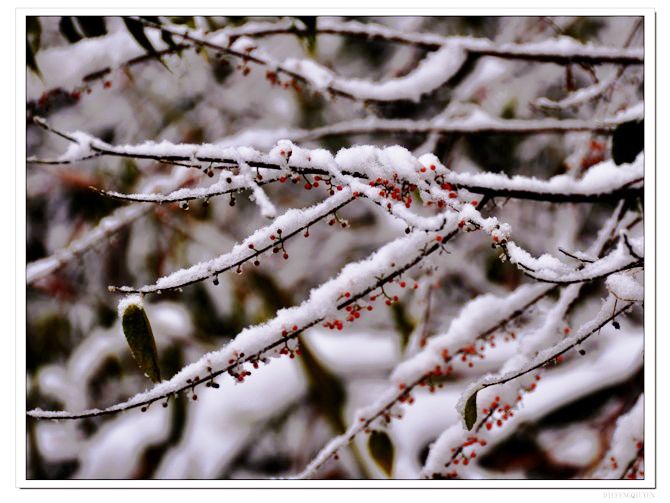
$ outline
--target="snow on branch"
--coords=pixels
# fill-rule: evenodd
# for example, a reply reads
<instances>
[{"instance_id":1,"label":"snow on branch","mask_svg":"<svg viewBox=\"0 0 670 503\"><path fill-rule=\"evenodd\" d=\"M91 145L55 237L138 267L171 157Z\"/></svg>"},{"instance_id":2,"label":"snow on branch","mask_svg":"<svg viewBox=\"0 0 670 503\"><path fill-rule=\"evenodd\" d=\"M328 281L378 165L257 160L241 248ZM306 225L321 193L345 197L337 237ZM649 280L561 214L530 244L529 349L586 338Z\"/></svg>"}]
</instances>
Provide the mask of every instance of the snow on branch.
<instances>
[{"instance_id":1,"label":"snow on branch","mask_svg":"<svg viewBox=\"0 0 670 503\"><path fill-rule=\"evenodd\" d=\"M45 95L53 93L55 88L65 88L70 90L72 95L81 96L92 83L104 79L116 71L127 70L150 61L155 61L166 56L177 54L181 51L194 48L195 44L177 43L170 46L162 39L160 32L147 32L147 36L156 51L152 53L144 51L127 32L121 31L102 38L88 38L69 45L44 49L37 54L37 62L46 79L53 87L51 91L46 91ZM252 22L239 26L228 26L216 31L216 39L232 41L240 37L261 37L289 33L303 24L297 20L281 19L273 22Z\"/></svg>"},{"instance_id":2,"label":"snow on branch","mask_svg":"<svg viewBox=\"0 0 670 503\"><path fill-rule=\"evenodd\" d=\"M296 307L280 310L274 319L264 324L245 329L229 344L220 350L205 355L199 361L184 368L170 380L159 384L147 392L141 393L128 400L105 409L94 409L76 413L57 411L31 410L28 414L33 417L55 419L76 419L110 414L139 407L146 408L155 401L164 400L183 391L194 390L199 384L210 382L216 377L227 372L240 382L251 373L251 369L270 358L286 354L295 355L295 340L302 332L319 323L325 322L326 326L342 328L342 321L337 318L338 313L356 311L358 316L349 315L346 320L352 322L360 317L363 308L359 301L376 291L380 290L380 295L372 295L365 304L371 303L383 296L388 298L387 304L398 300L385 293L384 286L411 269L434 252L442 250L445 243L458 233L463 216L453 211L444 214L444 227L438 232L414 231L389 243L365 260L347 265L338 276L312 291L308 300ZM186 281L190 273L184 272Z\"/></svg>"},{"instance_id":3,"label":"snow on branch","mask_svg":"<svg viewBox=\"0 0 670 503\"><path fill-rule=\"evenodd\" d=\"M475 107L467 116L455 118L439 116L433 119L425 120L401 119L383 119L372 116L367 118L342 122L309 130L295 131L291 137L295 141L308 141L333 136L388 133L421 134L514 134L522 135L589 131L602 134L612 134L616 127L624 122L643 119L644 108L641 103L631 107L627 110L610 117L598 120L560 119L501 119L490 115Z\"/></svg>"},{"instance_id":4,"label":"snow on branch","mask_svg":"<svg viewBox=\"0 0 670 503\"><path fill-rule=\"evenodd\" d=\"M149 27L159 29L183 40L240 59L245 63L250 62L268 69L268 77L271 81L280 75L290 78L296 83L309 85L312 90L326 95L367 102L380 102L405 100L418 101L422 96L445 84L451 77L455 75L465 61L466 55L459 45L445 43L437 50L427 55L411 73L405 76L380 82L375 82L359 79L345 79L312 60L288 59L282 62L275 61L250 39L245 37L239 38L232 43L225 36L221 41L216 34L210 37L205 34L197 33L181 27L154 23L141 18L135 19Z\"/></svg>"},{"instance_id":5,"label":"snow on branch","mask_svg":"<svg viewBox=\"0 0 670 503\"><path fill-rule=\"evenodd\" d=\"M632 307L634 303L629 303L617 308L616 300L611 295L603 304L597 316L582 326L579 330L552 346L539 351L536 356L528 359L527 355L519 354L504 365L501 376L488 375L470 384L464 392L459 401L457 407L466 425L456 424L444 431L433 445L423 470L424 478L454 478L461 475L454 468L461 463L466 470L471 457L471 453L475 447L487 448L496 437L495 427L504 428L508 422L514 423L515 405L523 400L525 395L535 391L541 376L532 372L551 365L559 364L568 351L579 348L583 342L593 335L599 333L602 328ZM553 312L558 313L568 303L573 293L566 290L565 294ZM548 323L553 324L553 316ZM580 355L585 353L580 349Z\"/></svg>"},{"instance_id":6,"label":"snow on branch","mask_svg":"<svg viewBox=\"0 0 670 503\"><path fill-rule=\"evenodd\" d=\"M359 433L388 425L393 417L402 417L401 405L414 402L411 393L418 387L428 386L432 392L435 388L434 379L450 375L460 366L472 366L487 344L493 345L498 332L514 333L513 328L520 318L527 316L534 306L556 289L556 285L532 284L519 287L508 296L499 297L489 294L477 297L464 306L457 317L451 323L448 332L429 339L424 349L409 359L399 364L393 372L390 379L392 384L375 402L356 411L355 420L344 434L334 437L295 478L303 479L314 476L320 468L340 450L348 445ZM601 229L587 253L597 256L602 252L625 215L624 204L620 203ZM533 337L535 347L538 343L549 344L559 319L579 292L581 284L567 287L567 292L563 294L563 302L555 309L556 313L539 333L545 333L544 337ZM487 312L486 318L478 315L482 312ZM533 349L526 346L527 351ZM476 345L482 345L478 350Z\"/></svg>"},{"instance_id":7,"label":"snow on branch","mask_svg":"<svg viewBox=\"0 0 670 503\"><path fill-rule=\"evenodd\" d=\"M395 417L402 417L401 404L411 404L414 400L411 393L418 387L428 385L433 391L432 377L448 376L454 372L454 366L458 366L461 357L470 358L475 344L479 341L492 340L496 333L527 313L529 309L547 295L555 287L544 285L524 285L505 297L498 297L491 295L480 296L465 305L446 333L431 338L424 349L413 357L401 363L393 372L391 376L392 386L386 389L375 402L356 411L353 422L345 433L332 439L302 471L292 478L303 479L314 476L323 465L351 442L360 433L385 426ZM487 319L477 315L485 308L490 315Z\"/></svg>"},{"instance_id":8,"label":"snow on branch","mask_svg":"<svg viewBox=\"0 0 670 503\"><path fill-rule=\"evenodd\" d=\"M417 231L387 244L365 260L345 266L340 274L312 291L308 299L298 306L278 311L276 317L266 323L248 328L239 333L235 339L221 349L204 355L200 360L185 367L169 380L158 384L148 391L138 394L126 401L104 409L92 409L77 413L62 411L45 411L37 409L27 412L30 417L56 419L75 419L110 414L135 408L147 407L156 401L161 401L186 390L193 392L196 386L211 381L219 375L228 373L240 383L261 363L267 362L269 358L296 353L295 339L305 330L337 315L350 304L352 299L375 290L416 264L427 255L427 251L421 251L417 257L407 263L407 259L435 239L433 234ZM450 228L456 228L456 218L450 218Z\"/></svg>"},{"instance_id":9,"label":"snow on branch","mask_svg":"<svg viewBox=\"0 0 670 503\"><path fill-rule=\"evenodd\" d=\"M483 447L493 439L490 434L494 426L507 427L518 410L517 405L526 393L535 389L536 381L541 378L538 373L534 379L519 380L505 388L506 400L502 399L498 388L484 392L479 398L479 403L484 403L484 407L478 407L478 393L483 389L475 382L460 401L461 415L464 425L455 425L444 432L432 446L423 471L428 476L438 476L456 477L458 473L454 470L445 473L444 469L470 458L463 453L470 453L474 445ZM524 359L533 359L545 348L555 345L559 336L571 333L567 327L561 330L561 326L569 310L580 294L582 285L578 283L563 287L558 301L544 317L544 321L538 328L520 333L519 356L508 361L506 368L520 366ZM626 225L625 203L621 202L602 227L594 241L585 254L599 258L607 248L618 227ZM473 430L474 436L469 432Z\"/></svg>"},{"instance_id":10,"label":"snow on branch","mask_svg":"<svg viewBox=\"0 0 670 503\"><path fill-rule=\"evenodd\" d=\"M356 21L341 21L330 19L322 19L317 26L317 32L363 37L374 40L382 40L418 46L430 50L435 50L447 43L457 44L471 54L478 56L492 56L509 59L516 59L563 64L576 63L599 63L642 64L644 52L640 49L622 49L611 47L601 47L590 44L583 44L570 37L560 37L539 42L527 43L508 43L500 44L490 40L470 37L447 37L434 34L409 33L373 23L363 23Z\"/></svg>"},{"instance_id":11,"label":"snow on branch","mask_svg":"<svg viewBox=\"0 0 670 503\"><path fill-rule=\"evenodd\" d=\"M256 231L242 242L234 246L230 252L208 261L199 263L188 268L177 271L157 280L155 284L136 288L126 286L118 287L110 286L109 290L113 292L150 294L178 289L209 278L213 278L216 285L218 275L229 270L236 269L241 272L241 268L245 263L253 261L258 262L265 252L281 253L286 260L289 256L284 246L289 239L307 230L311 226L333 214L354 200L350 189L346 189L330 197L324 201L306 209L291 209L276 219L269 225Z\"/></svg>"},{"instance_id":12,"label":"snow on branch","mask_svg":"<svg viewBox=\"0 0 670 503\"><path fill-rule=\"evenodd\" d=\"M517 264L526 275L538 281L564 285L592 281L610 276L615 273L644 266L644 259L638 256L632 256L621 239L616 249L601 259L583 264L576 270L549 254L544 254L538 258L534 258L526 251L513 242L503 243L501 246L510 262Z\"/></svg>"},{"instance_id":13,"label":"snow on branch","mask_svg":"<svg viewBox=\"0 0 670 503\"><path fill-rule=\"evenodd\" d=\"M604 479L635 479L644 477L644 394L641 394L632 409L617 419L615 430L610 443L610 448L593 474L593 478Z\"/></svg>"},{"instance_id":14,"label":"snow on branch","mask_svg":"<svg viewBox=\"0 0 670 503\"><path fill-rule=\"evenodd\" d=\"M641 194L644 170L644 158L642 154L632 163L618 166L611 161L605 161L590 168L583 177L578 179L565 175L556 176L548 180L519 176L510 178L503 174L485 173L476 174L456 173L444 167L434 155L426 154L420 158L398 157L401 147L395 146L383 148L368 146L358 146L340 150L335 158L336 162L347 162L339 168L343 174L371 180L392 178L394 174L411 183L421 182L464 189L475 194L552 202L595 202L636 196ZM183 163L211 174L214 169L228 169L239 166L240 161L258 170L261 185L272 180L286 181L288 174L302 175L309 174L330 176L331 156L319 149L310 151L303 149L304 156L293 155L292 143L281 139L269 153L263 153L248 147L235 147L216 144L175 144L166 141L114 146L83 133L67 133L54 129L41 119L37 119L38 124L71 141L73 145L59 159L68 162L75 158L83 159L93 156L105 155L142 159L152 159L158 162ZM178 202L212 197L251 188L241 180L226 177L208 188L188 189L168 195L140 194L126 194L102 191L106 195L131 202ZM617 121L635 115L639 107L633 111L611 119ZM279 176L267 174L266 170L283 171ZM397 166L399 162L409 166L400 173ZM28 162L58 162L30 158Z\"/></svg>"},{"instance_id":15,"label":"snow on branch","mask_svg":"<svg viewBox=\"0 0 670 503\"><path fill-rule=\"evenodd\" d=\"M104 21L104 34L61 47L48 40L36 52L45 80L29 75L30 94L55 86L29 105L29 121L68 142L51 160L42 134L31 134L29 163L59 166L111 160L121 183L89 188L104 197L128 203L88 227L85 204L106 211L78 191L99 183L79 172L62 178L77 190L51 192L50 167L31 169L29 200L32 215L29 248L54 253L27 266L27 284L36 284L161 204L194 207L186 221L158 208L161 222L179 232L136 235L125 245L133 259L110 291L119 295L119 315L131 313L127 306L170 291L145 307L161 336L161 324L180 334L173 355L191 362L163 381L156 370L152 385L136 395L139 376L119 374L94 398L84 381L106 372L97 352L84 380L58 379L59 393L43 374L68 368L38 361L28 381L31 405L27 415L36 419L73 420L168 406L171 399L199 400L201 407L184 422L171 418L169 435L183 427L198 434L161 453L167 466L172 455L188 457L215 430L208 427L217 400L256 397L269 431L240 443L234 433L224 456L246 458L227 473L208 459L211 472L233 477L251 472L270 430L290 435L326 409L313 400L296 413L267 405L273 385L302 398L305 389L334 409L318 419L337 420L335 436L318 427L301 444L322 447L311 461L292 451L295 478L317 477L326 464L368 433L369 455L355 456L364 477L371 457L389 477L484 478L505 466L474 461L497 447L517 429L606 386L615 403L599 438L607 444L575 473L610 478L644 477L643 396L634 405L608 386L637 379L644 352L642 328L634 306L644 306L644 240L638 225L643 219L645 157L640 144L621 152L644 119L641 79L643 48L605 46L547 34L564 32L549 19L503 22L494 40L411 31L426 24L417 19L397 24L405 30L373 23L326 18L287 18L215 29L223 19L136 17ZM337 235L308 265L289 262L320 222L347 229L342 212L356 214L356 226ZM85 308L75 328L94 340L100 324L120 351L119 327L74 289L71 298ZM406 45L368 73L359 73L372 64L369 53L352 58L339 36ZM281 360L267 370L274 375L264 393L253 394L257 369L280 358L294 359L305 352L307 374L281 380ZM106 110L95 123L102 136L60 130L34 114L51 112L71 124L86 124L95 110ZM344 390L333 401L309 365L316 353ZM186 296L200 305L192 317L173 300L186 286L222 280L223 295L214 295L206 283ZM242 193L260 209L238 215L218 204L203 212L213 198L229 196L231 207ZM388 353L355 350L378 344L374 333L394 327L400 337L383 340ZM175 73L156 80L153 66L137 77L128 70L151 60ZM275 266L240 282L221 274L243 274L272 256ZM40 421L28 442L50 461L39 432L56 425ZM35 334L53 305L34 299ZM244 383L241 397L197 392ZM382 438L394 461L384 467L371 443ZM220 326L238 327L223 346L211 345ZM568 443L538 438L538 446L550 456ZM290 91L290 96L267 92L266 83L242 81L233 71ZM143 312L144 339L152 341L153 362L160 348ZM534 173L561 164L566 170L542 178L504 173ZM336 342L323 342L321 327L336 332L355 327ZM146 269L176 261L183 263L163 277ZM121 321L134 357L137 343L127 316ZM331 151L320 147L340 144L332 137L343 137L351 147ZM92 84L99 80L115 92L93 94ZM77 236L68 247L52 251L64 235ZM421 469L419 450L436 437ZM616 205L595 238L593 227ZM54 21L44 21L45 33L56 34ZM286 273L291 275L292 291L282 291ZM150 314L160 303L167 307L161 317ZM590 419L569 432L594 427ZM330 61L349 61L343 69L330 66ZM402 434L420 425L409 442ZM315 284L313 270L329 279ZM331 271L334 256L346 263ZM161 140L182 136L195 143ZM546 203L516 205L508 199ZM141 130L149 141L133 143ZM322 61L313 56L317 37ZM228 232L240 237L226 246ZM555 102L538 96L564 96Z\"/></svg>"},{"instance_id":16,"label":"snow on branch","mask_svg":"<svg viewBox=\"0 0 670 503\"><path fill-rule=\"evenodd\" d=\"M576 179L569 175L558 175L546 180L517 175L511 178L504 174L488 173L471 174L448 171L443 175L443 182L475 193L498 197L507 197L554 202L589 202L608 199L618 199L635 194L641 195L641 188L632 187L642 183L644 178L644 158L641 153L633 163L619 166L610 160L594 165L580 178ZM425 154L419 159L424 165L441 164L433 154Z\"/></svg>"},{"instance_id":17,"label":"snow on branch","mask_svg":"<svg viewBox=\"0 0 670 503\"><path fill-rule=\"evenodd\" d=\"M269 80L276 80L279 74L292 79L294 88L296 83L309 85L313 91L328 95L366 102L380 102L405 100L418 101L422 96L446 84L459 70L465 62L468 53L476 55L559 63L605 63L640 64L643 60L643 51L637 49L625 50L581 44L573 39L566 37L530 44L495 44L489 40L469 38L443 38L439 47L427 55L412 72L405 76L380 82L375 82L359 79L345 79L312 60L302 59L289 59L282 62L275 61L250 39L243 37L236 40L231 44L227 36L209 35L180 27L156 23L140 18L134 18L148 27L159 29L179 38L185 42L205 47L240 59L245 63L250 62L267 68Z\"/></svg>"},{"instance_id":18,"label":"snow on branch","mask_svg":"<svg viewBox=\"0 0 670 503\"><path fill-rule=\"evenodd\" d=\"M47 276L97 246L118 231L143 216L152 209L151 205L135 205L117 209L109 215L101 219L95 227L66 247L49 256L27 264L26 277L27 284L31 284ZM170 176L157 178L147 183L145 187L146 190L169 190L180 186L191 180L191 174L186 170L179 170Z\"/></svg>"},{"instance_id":19,"label":"snow on branch","mask_svg":"<svg viewBox=\"0 0 670 503\"><path fill-rule=\"evenodd\" d=\"M138 18L133 18L149 27L163 30L146 33L156 51L151 53L145 52L123 31L98 39L85 39L69 46L49 49L38 54L38 64L55 88L44 92L41 99L45 100L59 89L66 88L76 100L90 89L90 84L104 79L115 71L126 70L148 61L154 61L181 51L203 46L239 59L267 67L269 74L279 73L313 87L316 92L321 92L324 83L330 83L332 72L309 60L290 60L280 64L265 56L252 55L246 49L255 45L245 42L236 46L243 51L235 50L235 43L239 40L286 34L306 35L309 31L300 20L282 19L272 22L250 22L238 27L225 27L212 32L191 30ZM328 94L364 101L383 101L403 99L418 99L423 93L431 91L447 82L464 63L466 55L485 56L562 64L581 63L591 64L614 63L622 65L640 65L643 61L643 51L639 49L621 49L583 44L567 37L526 44L497 44L490 40L467 37L447 37L434 34L408 33L377 24L324 18L319 20L315 29L317 34L346 36L413 45L433 52L422 64L419 72L390 82L378 84L362 80L337 78L340 85L328 86ZM180 43L167 44L162 38L163 31L181 38ZM449 65L438 71L437 62Z\"/></svg>"},{"instance_id":20,"label":"snow on branch","mask_svg":"<svg viewBox=\"0 0 670 503\"><path fill-rule=\"evenodd\" d=\"M97 226L80 238L74 241L67 247L59 250L47 257L36 260L27 264L26 275L26 280L29 285L49 275L80 256L122 228L128 225L150 211L151 207L147 205L138 205L119 208L101 220Z\"/></svg>"}]
</instances>

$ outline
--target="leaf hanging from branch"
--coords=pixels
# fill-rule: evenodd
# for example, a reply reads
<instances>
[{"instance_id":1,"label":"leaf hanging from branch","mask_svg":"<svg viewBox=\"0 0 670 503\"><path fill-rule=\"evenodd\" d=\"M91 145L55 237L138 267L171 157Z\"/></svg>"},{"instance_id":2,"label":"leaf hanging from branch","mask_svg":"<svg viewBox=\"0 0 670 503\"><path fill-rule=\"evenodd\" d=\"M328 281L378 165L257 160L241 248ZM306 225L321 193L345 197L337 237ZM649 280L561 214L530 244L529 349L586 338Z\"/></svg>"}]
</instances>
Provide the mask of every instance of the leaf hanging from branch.
<instances>
[{"instance_id":1,"label":"leaf hanging from branch","mask_svg":"<svg viewBox=\"0 0 670 503\"><path fill-rule=\"evenodd\" d=\"M122 312L122 325L124 333L132 354L139 367L152 382L161 382L160 370L158 363L157 351L154 338L149 320L138 296L132 296L123 300L120 305L118 310Z\"/></svg>"}]
</instances>

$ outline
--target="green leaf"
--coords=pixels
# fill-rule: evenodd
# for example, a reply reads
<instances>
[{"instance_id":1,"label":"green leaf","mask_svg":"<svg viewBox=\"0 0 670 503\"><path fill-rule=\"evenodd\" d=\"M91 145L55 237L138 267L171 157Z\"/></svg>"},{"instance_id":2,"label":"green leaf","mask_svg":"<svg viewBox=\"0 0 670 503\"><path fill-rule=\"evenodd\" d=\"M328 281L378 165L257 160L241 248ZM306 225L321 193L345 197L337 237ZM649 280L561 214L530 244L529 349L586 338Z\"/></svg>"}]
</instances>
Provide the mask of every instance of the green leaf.
<instances>
[{"instance_id":1,"label":"green leaf","mask_svg":"<svg viewBox=\"0 0 670 503\"><path fill-rule=\"evenodd\" d=\"M166 69L167 67L160 57L145 33L144 26L141 22L131 18L124 17L123 20L128 30L139 45L147 51L151 55L155 56Z\"/></svg>"},{"instance_id":2,"label":"green leaf","mask_svg":"<svg viewBox=\"0 0 670 503\"><path fill-rule=\"evenodd\" d=\"M386 475L386 476L391 478L394 460L394 447L390 438L386 432L380 431L373 431L368 438L368 447L370 454L376 463Z\"/></svg>"},{"instance_id":3,"label":"green leaf","mask_svg":"<svg viewBox=\"0 0 670 503\"><path fill-rule=\"evenodd\" d=\"M124 333L132 354L139 367L152 382L160 382L161 380L156 347L150 323L143 307L137 304L130 303L125 309L122 316L122 325Z\"/></svg>"},{"instance_id":4,"label":"green leaf","mask_svg":"<svg viewBox=\"0 0 670 503\"><path fill-rule=\"evenodd\" d=\"M464 418L467 430L471 430L475 423L477 419L477 402L476 402L478 390L469 397L465 405L464 412Z\"/></svg>"}]
</instances>

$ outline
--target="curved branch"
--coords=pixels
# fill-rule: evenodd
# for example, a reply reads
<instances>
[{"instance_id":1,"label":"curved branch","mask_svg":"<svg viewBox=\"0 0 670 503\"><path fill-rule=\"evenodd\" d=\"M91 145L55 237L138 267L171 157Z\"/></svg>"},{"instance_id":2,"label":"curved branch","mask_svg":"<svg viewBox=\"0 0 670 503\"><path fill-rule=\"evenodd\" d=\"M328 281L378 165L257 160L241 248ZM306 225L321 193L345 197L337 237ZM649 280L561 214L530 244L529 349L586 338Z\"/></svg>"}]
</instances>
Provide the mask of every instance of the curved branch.
<instances>
[{"instance_id":1,"label":"curved branch","mask_svg":"<svg viewBox=\"0 0 670 503\"><path fill-rule=\"evenodd\" d=\"M130 409L147 407L153 403L193 388L227 372L242 381L247 374L244 365L261 363L269 356L281 356L278 349L297 338L300 334L346 308L349 302L336 305L344 290L350 292L350 298L361 297L360 292L373 290L366 284L376 278L375 288L379 288L397 276L397 271L405 271L433 252L435 248L421 250L415 259L398 267L396 261L400 262L410 249L415 249L428 243L432 237L423 232L416 232L391 242L363 261L345 267L339 275L312 292L309 299L299 306L280 311L274 319L264 324L246 329L230 343L217 352L207 354L197 362L183 369L169 381L158 384L148 391L137 395L129 400L104 409L93 409L78 413L63 411L45 411L37 409L27 412L30 417L46 419L78 419L112 414ZM455 218L450 224L456 227Z\"/></svg>"},{"instance_id":2,"label":"curved branch","mask_svg":"<svg viewBox=\"0 0 670 503\"><path fill-rule=\"evenodd\" d=\"M159 294L163 292L179 289L210 278L215 278L220 274L235 268L240 268L243 264L256 259L266 252L271 251L284 251L284 257L289 258L283 248L285 242L295 236L344 207L356 199L349 191L345 193L340 193L306 210L290 210L266 227L257 231L243 242L235 246L231 252L220 256L212 260L194 265L187 269L178 271L160 279L154 284L137 288L125 286L108 286L110 292L152 294Z\"/></svg>"},{"instance_id":3,"label":"curved branch","mask_svg":"<svg viewBox=\"0 0 670 503\"><path fill-rule=\"evenodd\" d=\"M598 333L601 329L635 304L635 302L628 302L618 309L610 310L606 302L595 320L586 324L573 336L563 340L550 349L542 352L526 366L501 378L493 380L488 380L477 387L477 392L492 386L501 385L516 379L553 362L558 358L570 350L580 345L594 334ZM603 313L612 313L607 315L603 318Z\"/></svg>"},{"instance_id":4,"label":"curved branch","mask_svg":"<svg viewBox=\"0 0 670 503\"><path fill-rule=\"evenodd\" d=\"M102 241L143 216L153 208L149 205L136 205L116 209L112 213L101 219L95 227L66 247L57 251L49 256L27 264L26 273L26 280L29 285L45 277L86 253ZM159 179L152 182L147 186L147 190L170 190L183 185L190 180L190 175L186 173L180 173L166 179Z\"/></svg>"}]
</instances>

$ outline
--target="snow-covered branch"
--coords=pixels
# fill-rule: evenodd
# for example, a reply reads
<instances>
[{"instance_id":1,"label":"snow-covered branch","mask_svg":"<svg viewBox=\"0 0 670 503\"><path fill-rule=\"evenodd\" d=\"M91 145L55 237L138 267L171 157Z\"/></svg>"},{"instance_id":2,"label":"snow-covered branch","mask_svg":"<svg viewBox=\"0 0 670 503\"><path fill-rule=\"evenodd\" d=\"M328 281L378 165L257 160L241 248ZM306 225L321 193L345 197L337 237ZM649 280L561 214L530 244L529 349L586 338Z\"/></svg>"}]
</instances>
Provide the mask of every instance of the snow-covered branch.
<instances>
[{"instance_id":1,"label":"snow-covered branch","mask_svg":"<svg viewBox=\"0 0 670 503\"><path fill-rule=\"evenodd\" d=\"M362 432L387 425L394 417L401 417L400 405L413 403L412 393L417 387L428 386L432 392L437 386L432 380L451 376L459 366L473 366L477 358L482 358L487 345L494 346L498 332L515 333L514 325L521 317L526 316L534 306L557 288L553 285L536 284L521 286L511 294L503 298L490 295L480 296L465 305L457 318L453 320L447 332L431 338L424 349L411 358L401 363L394 371L391 377L392 385L373 403L357 411L354 417L359 419L354 421L345 433L331 440L296 478L306 478L314 476L319 469L340 450L348 445ZM555 315L550 317L542 330L538 330L536 334L546 334L542 337L533 337L533 347L549 344L558 328L557 324L580 290L581 284L567 287L563 302L557 305ZM603 226L587 253L597 256L601 254L624 217L624 204L620 203L612 215ZM477 316L482 312L486 312L488 317ZM485 421L477 427L482 428Z\"/></svg>"},{"instance_id":2,"label":"snow-covered branch","mask_svg":"<svg viewBox=\"0 0 670 503\"><path fill-rule=\"evenodd\" d=\"M155 284L136 288L125 286L120 287L110 286L109 290L113 292L150 294L157 293L178 289L209 278L214 278L215 284L218 283L217 275L236 268L239 273L243 265L252 261L257 265L265 252L276 253L282 252L284 259L290 258L284 246L287 241L309 229L313 225L333 214L350 203L355 199L350 190L346 189L307 209L292 209L276 219L269 225L258 230L242 242L236 245L230 252L208 261L196 264L186 269L180 270L158 280Z\"/></svg>"},{"instance_id":3,"label":"snow-covered branch","mask_svg":"<svg viewBox=\"0 0 670 503\"><path fill-rule=\"evenodd\" d=\"M611 446L594 472L593 476L600 479L622 479L626 478L633 479L644 476L644 395L640 395L634 406L617 420L616 425L611 441Z\"/></svg>"},{"instance_id":4,"label":"snow-covered branch","mask_svg":"<svg viewBox=\"0 0 670 503\"><path fill-rule=\"evenodd\" d=\"M644 158L641 154L633 163L619 166L608 160L592 167L581 178L560 175L544 180L517 175L512 178L502 174L486 173L477 174L457 173L447 169L434 155L425 154L419 158L404 156L399 160L398 147L380 148L363 146L340 150L334 160L346 160L346 166L340 166L341 173L374 181L382 175L386 178L395 175L413 183L420 182L465 189L469 192L490 196L552 202L594 202L631 197L641 194L644 169ZM84 159L102 155L154 160L158 162L183 163L211 174L214 169L228 169L236 167L242 162L264 173L261 184L274 180L282 181L282 175L272 174L270 170L283 172L284 180L291 174L304 175L308 174L330 176L329 168L330 156L324 156L321 150L308 151L302 156L293 155L291 143L281 139L272 151L265 153L246 147L233 147L214 144L176 144L165 141L159 143L147 142L143 144L113 146L83 133L66 133L53 128L40 119L37 123L74 143L60 159L49 161L29 158L29 162L70 162L74 159ZM207 188L190 189L166 195L103 193L117 199L140 202L176 202L207 198L247 189L242 180L222 176L219 182ZM401 172L393 166L398 160L413 167L417 173ZM609 121L613 123L621 119L617 117Z\"/></svg>"},{"instance_id":5,"label":"snow-covered branch","mask_svg":"<svg viewBox=\"0 0 670 503\"><path fill-rule=\"evenodd\" d=\"M73 241L70 245L57 251L49 256L27 264L26 277L27 284L31 284L47 276L72 261L78 258L107 239L112 235L146 214L153 209L150 205L134 205L117 209L109 215L100 220L96 226L82 236ZM156 179L146 184L145 190L170 190L180 186L191 180L191 174L185 170L181 170L170 176Z\"/></svg>"},{"instance_id":6,"label":"snow-covered branch","mask_svg":"<svg viewBox=\"0 0 670 503\"><path fill-rule=\"evenodd\" d=\"M183 391L193 390L196 386L210 381L221 374L228 373L239 381L251 374L252 369L270 358L295 353L295 339L307 329L338 315L349 303L340 301L379 288L397 275L397 271L409 269L420 260L415 259L408 263L406 257L435 239L429 234L418 231L387 244L367 259L347 266L337 276L311 292L309 299L296 307L280 310L275 318L266 323L245 329L230 343L218 351L208 353L196 362L185 367L169 380L158 384L148 391L138 394L126 401L104 409L95 409L79 412L33 410L28 413L31 417L57 419L76 419L110 414L135 408L146 407L156 401L164 400ZM456 218L451 218L451 228L456 227ZM427 252L422 252L419 256L424 257Z\"/></svg>"},{"instance_id":7,"label":"snow-covered branch","mask_svg":"<svg viewBox=\"0 0 670 503\"><path fill-rule=\"evenodd\" d=\"M408 75L379 83L358 79L345 79L311 60L287 60L281 63L273 60L249 39L241 37L231 44L226 36L220 37L195 33L181 27L155 23L141 18L136 19L149 27L158 28L186 42L202 46L267 68L276 75L282 75L301 84L308 84L312 90L329 95L367 102L377 102L406 100L417 101L424 95L445 84L455 75L464 63L468 54L554 63L603 63L640 64L643 60L643 53L640 49L624 50L583 45L568 37L531 44L494 44L489 40L465 38L455 39L443 38L439 48L430 54Z\"/></svg>"},{"instance_id":8,"label":"snow-covered branch","mask_svg":"<svg viewBox=\"0 0 670 503\"><path fill-rule=\"evenodd\" d=\"M502 17L491 19L288 17L63 17L27 19L27 257L27 439L30 477L281 478L401 478L644 477L645 441L643 429L645 258L645 133L642 18ZM89 260L114 232L114 252ZM76 272L52 274L83 256ZM520 457L519 440L533 451Z\"/></svg>"}]
</instances>

